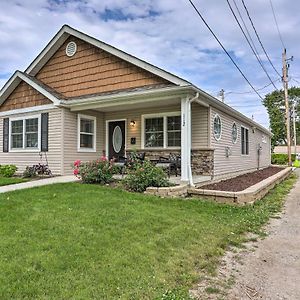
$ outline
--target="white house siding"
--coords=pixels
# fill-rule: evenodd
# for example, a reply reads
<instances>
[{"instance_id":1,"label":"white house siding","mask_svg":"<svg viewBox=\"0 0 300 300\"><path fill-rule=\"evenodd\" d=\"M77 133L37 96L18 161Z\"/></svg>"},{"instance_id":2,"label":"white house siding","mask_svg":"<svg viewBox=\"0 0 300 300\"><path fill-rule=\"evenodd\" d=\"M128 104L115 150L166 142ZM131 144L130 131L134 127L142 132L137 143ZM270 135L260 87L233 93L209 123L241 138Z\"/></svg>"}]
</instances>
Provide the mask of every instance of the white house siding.
<instances>
[{"instance_id":1,"label":"white house siding","mask_svg":"<svg viewBox=\"0 0 300 300\"><path fill-rule=\"evenodd\" d=\"M211 111L211 146L215 149L214 154L214 176L223 176L230 173L236 173L234 174L242 173L248 170L255 170L258 166L258 158L257 149L259 143L262 148L260 159L260 168L268 167L271 163L270 138L267 134L256 128L253 134L252 126L248 124L223 113L216 109L212 108ZM241 155L241 125L249 129L249 155ZM218 142L214 137L213 126L214 118L217 112L221 118L222 124L222 133L221 138ZM235 145L232 141L232 125L234 121L237 125L238 133L238 138ZM231 155L226 157L225 147L230 147ZM262 138L263 134L266 138L266 143L263 143Z\"/></svg>"},{"instance_id":2,"label":"white house siding","mask_svg":"<svg viewBox=\"0 0 300 300\"><path fill-rule=\"evenodd\" d=\"M95 111L83 111L78 113L72 112L67 109L63 109L63 148L63 174L67 175L72 174L73 166L75 160L88 161L97 159L102 156L102 152L105 148L104 145L105 135L103 113ZM96 124L96 152L78 152L78 114L80 114L97 117Z\"/></svg>"},{"instance_id":3,"label":"white house siding","mask_svg":"<svg viewBox=\"0 0 300 300\"><path fill-rule=\"evenodd\" d=\"M24 116L37 115L45 112L49 112L49 150L47 153L47 155L49 166L53 174L61 174L61 130L61 109L56 108L58 109L54 109L30 113L9 116L7 117L12 118ZM13 152L3 153L3 119L6 117L0 117L0 164L13 164L17 166L19 173L23 172L27 166L31 166L40 162L39 152ZM43 157L42 163L46 163L44 156Z\"/></svg>"}]
</instances>

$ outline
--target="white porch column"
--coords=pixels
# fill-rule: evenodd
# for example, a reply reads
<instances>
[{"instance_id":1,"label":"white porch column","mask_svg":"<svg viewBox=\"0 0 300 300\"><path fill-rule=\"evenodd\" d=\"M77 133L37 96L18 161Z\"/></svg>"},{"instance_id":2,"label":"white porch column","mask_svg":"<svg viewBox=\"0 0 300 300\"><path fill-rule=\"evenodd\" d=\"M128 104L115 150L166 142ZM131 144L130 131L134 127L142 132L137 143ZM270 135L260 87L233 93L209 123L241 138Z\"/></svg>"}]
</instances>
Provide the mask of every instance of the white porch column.
<instances>
[{"instance_id":1,"label":"white porch column","mask_svg":"<svg viewBox=\"0 0 300 300\"><path fill-rule=\"evenodd\" d=\"M181 181L185 183L190 183L190 162L191 148L190 144L191 128L191 116L190 109L191 105L190 101L188 97L186 97L181 99Z\"/></svg>"}]
</instances>

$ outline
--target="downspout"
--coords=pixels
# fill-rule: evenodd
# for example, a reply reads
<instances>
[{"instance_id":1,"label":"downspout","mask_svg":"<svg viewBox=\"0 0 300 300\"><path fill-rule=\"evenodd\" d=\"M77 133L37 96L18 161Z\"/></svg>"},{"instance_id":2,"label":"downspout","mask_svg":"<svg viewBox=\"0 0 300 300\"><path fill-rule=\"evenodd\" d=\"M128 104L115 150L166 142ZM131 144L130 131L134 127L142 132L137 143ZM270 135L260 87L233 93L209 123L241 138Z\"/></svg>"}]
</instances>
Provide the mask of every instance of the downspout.
<instances>
[{"instance_id":1,"label":"downspout","mask_svg":"<svg viewBox=\"0 0 300 300\"><path fill-rule=\"evenodd\" d=\"M188 144L188 151L189 155L188 160L188 173L189 185L192 187L194 187L193 179L192 175L191 158L191 153L192 137L192 133L191 114L191 103L198 99L199 95L198 91L195 96L191 99L188 100L188 115L189 125Z\"/></svg>"}]
</instances>

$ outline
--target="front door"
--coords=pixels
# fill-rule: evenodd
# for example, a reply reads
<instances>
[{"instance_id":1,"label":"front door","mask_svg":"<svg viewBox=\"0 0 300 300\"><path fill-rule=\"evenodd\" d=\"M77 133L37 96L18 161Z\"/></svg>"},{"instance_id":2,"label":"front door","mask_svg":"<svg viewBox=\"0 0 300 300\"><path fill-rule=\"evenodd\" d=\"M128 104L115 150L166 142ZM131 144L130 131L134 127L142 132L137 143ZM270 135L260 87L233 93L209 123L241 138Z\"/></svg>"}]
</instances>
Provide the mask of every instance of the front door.
<instances>
[{"instance_id":1,"label":"front door","mask_svg":"<svg viewBox=\"0 0 300 300\"><path fill-rule=\"evenodd\" d=\"M125 156L125 121L112 121L108 123L108 148L109 154L108 152L109 159L116 158L114 159L118 160L120 156L123 157Z\"/></svg>"}]
</instances>

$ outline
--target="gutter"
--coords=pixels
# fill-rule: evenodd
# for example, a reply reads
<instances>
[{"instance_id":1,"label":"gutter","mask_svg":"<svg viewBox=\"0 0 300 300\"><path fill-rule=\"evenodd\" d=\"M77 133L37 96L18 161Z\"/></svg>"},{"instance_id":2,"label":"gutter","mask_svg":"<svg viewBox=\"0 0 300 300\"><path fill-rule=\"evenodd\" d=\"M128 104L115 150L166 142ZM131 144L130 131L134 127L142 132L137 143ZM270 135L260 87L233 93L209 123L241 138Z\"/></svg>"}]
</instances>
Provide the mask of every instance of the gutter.
<instances>
[{"instance_id":1,"label":"gutter","mask_svg":"<svg viewBox=\"0 0 300 300\"><path fill-rule=\"evenodd\" d=\"M150 97L155 96L160 97L165 95L170 96L179 96L182 94L184 94L192 88L191 84L186 86L177 86L164 88L160 88L155 90L151 89L147 90L130 92L120 92L120 93L97 96L80 99L81 98L70 100L62 100L60 104L65 107L71 108L87 104L90 105L97 104L114 103L125 100L138 100L145 97ZM150 100L153 101L153 99Z\"/></svg>"},{"instance_id":2,"label":"gutter","mask_svg":"<svg viewBox=\"0 0 300 300\"><path fill-rule=\"evenodd\" d=\"M247 117L243 114L237 110L236 110L230 106L225 103L222 102L217 99L209 94L193 85L192 87L195 91L199 93L208 100L209 104L213 107L215 107L221 110L222 110L226 109L225 113L231 112L233 116L233 117L238 118L242 121L243 121L250 124L254 127L259 129L271 137L273 134L266 128L258 123Z\"/></svg>"}]
</instances>

